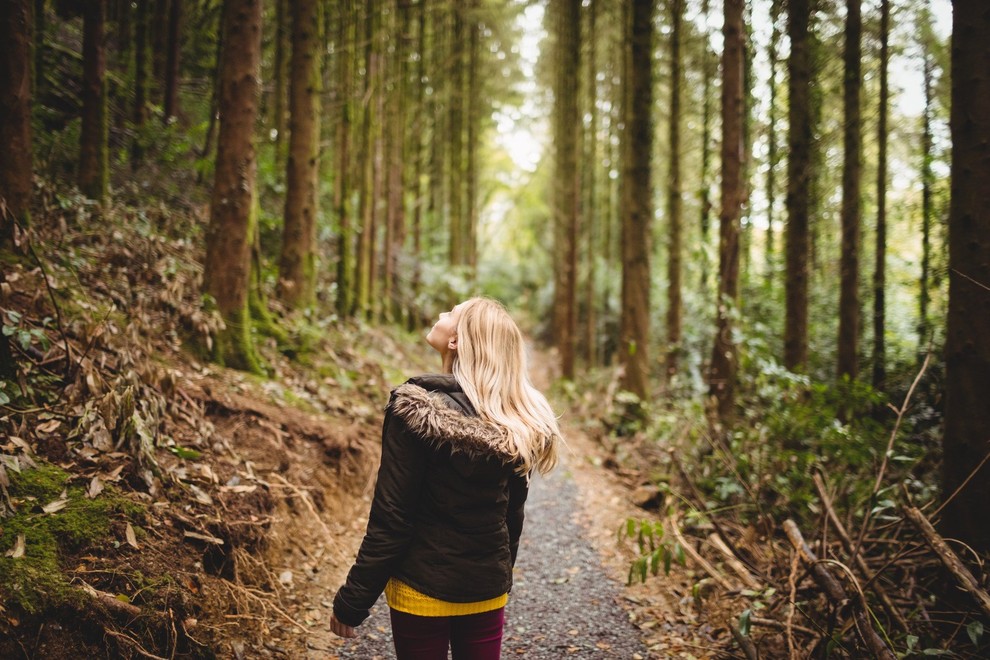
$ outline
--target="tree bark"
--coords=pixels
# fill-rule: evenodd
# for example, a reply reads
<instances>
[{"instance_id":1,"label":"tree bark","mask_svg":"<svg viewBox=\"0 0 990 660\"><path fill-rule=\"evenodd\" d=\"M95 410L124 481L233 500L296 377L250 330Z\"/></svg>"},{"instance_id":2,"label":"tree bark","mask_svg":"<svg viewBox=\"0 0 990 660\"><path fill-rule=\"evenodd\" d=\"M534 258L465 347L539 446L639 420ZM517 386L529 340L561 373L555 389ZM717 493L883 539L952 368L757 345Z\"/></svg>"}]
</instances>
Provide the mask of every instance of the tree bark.
<instances>
[{"instance_id":1,"label":"tree bark","mask_svg":"<svg viewBox=\"0 0 990 660\"><path fill-rule=\"evenodd\" d=\"M861 211L860 206L862 161L860 93L862 83L861 64L861 0L847 0L844 57L844 155L841 218L842 232L840 266L839 326L837 368L839 378L855 379L858 374L858 349L860 330L859 265Z\"/></svg>"},{"instance_id":2,"label":"tree bark","mask_svg":"<svg viewBox=\"0 0 990 660\"><path fill-rule=\"evenodd\" d=\"M732 337L731 309L737 302L739 285L740 221L744 194L742 177L745 158L743 128L743 80L746 48L743 16L744 0L725 0L723 24L722 89L722 166L719 259L719 281L716 331L709 376L709 393L716 399L718 417L726 429L730 426L734 415L734 400L737 365L737 350Z\"/></svg>"},{"instance_id":3,"label":"tree bark","mask_svg":"<svg viewBox=\"0 0 990 660\"><path fill-rule=\"evenodd\" d=\"M149 89L151 72L150 33L150 10L149 5L152 0L137 0L137 9L134 28L135 45L134 102L132 119L136 135L133 139L131 153L131 163L132 169L136 169L143 159L144 149L141 132L148 117Z\"/></svg>"},{"instance_id":4,"label":"tree bark","mask_svg":"<svg viewBox=\"0 0 990 660\"><path fill-rule=\"evenodd\" d=\"M784 365L790 370L802 370L807 366L808 350L808 286L809 218L812 126L811 121L811 84L812 58L810 48L810 23L813 0L790 0L788 7L788 32L791 50L788 62L789 84L788 186L787 190L786 263L785 288L786 311L784 341Z\"/></svg>"},{"instance_id":5,"label":"tree bark","mask_svg":"<svg viewBox=\"0 0 990 660\"><path fill-rule=\"evenodd\" d=\"M292 51L290 65L289 96L289 151L286 173L286 190L282 244L279 263L278 295L291 310L311 307L315 302L316 270L316 229L318 210L318 175L320 132L320 98L321 84L319 48L320 41L319 34L320 20L318 0L295 0L290 3Z\"/></svg>"},{"instance_id":6,"label":"tree bark","mask_svg":"<svg viewBox=\"0 0 990 660\"><path fill-rule=\"evenodd\" d=\"M710 185L712 143L712 82L716 74L717 62L710 49L707 32L702 33L702 104L701 167L699 188L701 245L700 255L701 289L706 295L709 289L709 264L707 248L710 242L711 215L713 206ZM708 19L710 12L710 0L702 0L702 15Z\"/></svg>"},{"instance_id":7,"label":"tree bark","mask_svg":"<svg viewBox=\"0 0 990 660\"><path fill-rule=\"evenodd\" d=\"M886 223L887 155L889 96L888 74L889 62L890 0L881 0L879 81L880 91L877 134L878 152L876 183L877 212L873 288L874 299L873 332L872 381L873 388L880 391L884 386L886 377L885 324Z\"/></svg>"},{"instance_id":8,"label":"tree bark","mask_svg":"<svg viewBox=\"0 0 990 660\"><path fill-rule=\"evenodd\" d=\"M88 197L101 203L105 201L108 185L108 133L107 110L106 62L104 41L106 10L106 0L91 0L83 4L83 102L81 126L79 172L78 180L80 190Z\"/></svg>"},{"instance_id":9,"label":"tree bark","mask_svg":"<svg viewBox=\"0 0 990 660\"><path fill-rule=\"evenodd\" d=\"M990 389L990 296L990 215L986 212L990 205L990 158L990 75L990 13L982 0L954 0L953 5L952 55L952 94L950 126L952 140L951 191L949 226L949 295L946 338L945 415L942 493L954 493L990 451L990 408L986 404L986 394ZM986 523L986 511L990 498L990 463L986 463L945 507L942 522L943 533L967 543L979 552L990 552L990 527Z\"/></svg>"},{"instance_id":10,"label":"tree bark","mask_svg":"<svg viewBox=\"0 0 990 660\"><path fill-rule=\"evenodd\" d=\"M355 11L352 0L339 0L338 5L339 17L338 26L337 79L337 106L340 112L336 136L336 172L334 196L338 227L336 311L339 317L348 317L352 312L353 270L352 230L350 221L351 143L354 106L353 98L354 80L352 75L353 63L356 58Z\"/></svg>"},{"instance_id":11,"label":"tree bark","mask_svg":"<svg viewBox=\"0 0 990 660\"><path fill-rule=\"evenodd\" d=\"M679 354L681 350L683 311L681 284L683 241L680 132L681 104L681 37L684 7L684 0L670 0L671 15L670 58L671 65L669 135L668 248L667 277L668 281L666 322L667 350L664 379L667 384L677 372Z\"/></svg>"},{"instance_id":12,"label":"tree bark","mask_svg":"<svg viewBox=\"0 0 990 660\"><path fill-rule=\"evenodd\" d=\"M256 164L253 137L257 113L261 42L261 0L225 0L222 20L226 51L230 55L222 58L219 102L220 122L210 221L207 233L207 248L204 269L204 292L214 299L227 327L219 333L213 350L215 359L230 367L261 372L252 344L248 303L251 241L256 220L255 182Z\"/></svg>"},{"instance_id":13,"label":"tree bark","mask_svg":"<svg viewBox=\"0 0 990 660\"><path fill-rule=\"evenodd\" d=\"M286 84L289 78L289 60L291 27L290 10L290 0L275 0L276 6L276 28L273 73L274 83L273 116L275 160L276 171L280 170L287 158L287 143L288 127L286 107L287 103ZM340 61L347 61L346 57L342 51L339 55ZM343 7L346 3L342 0L339 4ZM348 16L348 20L354 17Z\"/></svg>"},{"instance_id":14,"label":"tree bark","mask_svg":"<svg viewBox=\"0 0 990 660\"><path fill-rule=\"evenodd\" d=\"M554 334L561 361L561 376L573 380L575 371L576 313L577 245L579 233L580 195L578 159L577 129L579 125L578 106L578 73L580 69L580 0L557 0L553 11L557 44L557 56L555 62L555 87L554 91L556 120L554 142L556 146L556 235L558 242L555 249L559 256L558 266L561 270L556 280L561 288L555 292L557 310Z\"/></svg>"},{"instance_id":15,"label":"tree bark","mask_svg":"<svg viewBox=\"0 0 990 660\"><path fill-rule=\"evenodd\" d=\"M933 190L934 186L932 121L933 105L934 58L931 52L931 42L932 37L929 26L922 26L924 106L923 117L921 176L922 186L922 243L921 270L919 285L918 353L923 356L927 351L932 338L932 325L929 311L930 297L931 245L931 234L933 210ZM926 13L925 18L930 20L931 16Z\"/></svg>"},{"instance_id":16,"label":"tree bark","mask_svg":"<svg viewBox=\"0 0 990 660\"><path fill-rule=\"evenodd\" d=\"M33 164L31 114L33 15L32 0L8 0L0 3L0 41L3 45L4 55L0 60L0 143L3 147L3 155L0 159L0 246L12 236L15 223L28 224L30 217Z\"/></svg>"},{"instance_id":17,"label":"tree bark","mask_svg":"<svg viewBox=\"0 0 990 660\"><path fill-rule=\"evenodd\" d=\"M377 76L377 57L374 49L375 31L375 8L372 0L366 0L364 14L364 70L363 111L358 162L361 164L359 187L359 210L358 217L360 224L357 246L355 282L355 293L351 311L353 315L369 315L371 311L371 289L373 277L373 268L374 236L373 227L374 211L373 182L375 174L373 145L372 138L375 101L373 97L375 77Z\"/></svg>"},{"instance_id":18,"label":"tree bark","mask_svg":"<svg viewBox=\"0 0 990 660\"><path fill-rule=\"evenodd\" d=\"M179 107L178 87L179 83L181 45L180 40L182 13L182 0L171 0L168 25L168 44L165 74L163 109L163 120L167 123L177 115Z\"/></svg>"},{"instance_id":19,"label":"tree bark","mask_svg":"<svg viewBox=\"0 0 990 660\"><path fill-rule=\"evenodd\" d=\"M622 263L622 294L619 355L624 368L623 387L644 400L649 394L648 349L650 331L650 269L652 208L651 199L651 158L653 141L652 113L653 95L653 21L655 6L654 0L631 0L630 16L625 26L629 51L625 83L624 101L625 127L622 137L623 145L621 235Z\"/></svg>"},{"instance_id":20,"label":"tree bark","mask_svg":"<svg viewBox=\"0 0 990 660\"><path fill-rule=\"evenodd\" d=\"M776 267L775 223L776 215L777 180L776 176L779 159L777 119L778 121L777 104L778 92L777 73L779 61L779 46L781 33L779 27L782 0L771 0L771 21L772 25L768 56L769 64L769 101L767 134L768 132L766 189L767 205L767 222L765 244L765 259L766 283L773 284Z\"/></svg>"},{"instance_id":21,"label":"tree bark","mask_svg":"<svg viewBox=\"0 0 990 660\"><path fill-rule=\"evenodd\" d=\"M597 363L596 271L600 248L598 229L602 217L599 213L597 180L601 164L598 153L598 141L599 119L597 95L597 54L596 41L598 37L597 24L598 2L590 0L587 8L588 16L587 36L584 41L589 46L585 66L587 93L586 100L589 116L589 125L583 141L584 163L581 169L585 196L582 209L584 224L586 271L585 275L584 358L589 368Z\"/></svg>"}]
</instances>

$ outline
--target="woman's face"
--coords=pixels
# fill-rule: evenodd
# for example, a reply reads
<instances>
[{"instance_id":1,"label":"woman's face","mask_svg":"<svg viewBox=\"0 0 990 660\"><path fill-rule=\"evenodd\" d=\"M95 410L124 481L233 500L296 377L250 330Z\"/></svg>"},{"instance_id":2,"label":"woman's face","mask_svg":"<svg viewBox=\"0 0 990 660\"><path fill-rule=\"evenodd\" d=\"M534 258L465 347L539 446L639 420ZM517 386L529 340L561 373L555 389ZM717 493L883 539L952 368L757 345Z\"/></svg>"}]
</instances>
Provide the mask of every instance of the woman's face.
<instances>
[{"instance_id":1,"label":"woman's face","mask_svg":"<svg viewBox=\"0 0 990 660\"><path fill-rule=\"evenodd\" d=\"M431 329L426 338L429 345L442 354L456 350L456 331L459 318L461 305L457 305L450 311L440 313L439 318Z\"/></svg>"}]
</instances>

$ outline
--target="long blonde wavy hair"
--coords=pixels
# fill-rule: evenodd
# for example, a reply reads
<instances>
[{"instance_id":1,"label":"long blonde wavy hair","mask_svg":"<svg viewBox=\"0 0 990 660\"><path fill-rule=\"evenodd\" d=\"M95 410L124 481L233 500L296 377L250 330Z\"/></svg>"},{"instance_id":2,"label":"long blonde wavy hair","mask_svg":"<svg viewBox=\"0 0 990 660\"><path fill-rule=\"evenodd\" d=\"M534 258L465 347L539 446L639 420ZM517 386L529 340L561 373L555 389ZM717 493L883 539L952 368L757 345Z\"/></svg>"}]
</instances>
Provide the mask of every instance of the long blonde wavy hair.
<instances>
[{"instance_id":1,"label":"long blonde wavy hair","mask_svg":"<svg viewBox=\"0 0 990 660\"><path fill-rule=\"evenodd\" d=\"M534 468L544 475L556 465L558 458L558 446L562 441L558 422L547 400L530 382L523 336L517 325L500 303L489 298L477 297L462 303L456 330L457 347L452 366L453 375L481 418L504 428L508 435L509 445L520 465L520 472L528 473Z\"/></svg>"}]
</instances>

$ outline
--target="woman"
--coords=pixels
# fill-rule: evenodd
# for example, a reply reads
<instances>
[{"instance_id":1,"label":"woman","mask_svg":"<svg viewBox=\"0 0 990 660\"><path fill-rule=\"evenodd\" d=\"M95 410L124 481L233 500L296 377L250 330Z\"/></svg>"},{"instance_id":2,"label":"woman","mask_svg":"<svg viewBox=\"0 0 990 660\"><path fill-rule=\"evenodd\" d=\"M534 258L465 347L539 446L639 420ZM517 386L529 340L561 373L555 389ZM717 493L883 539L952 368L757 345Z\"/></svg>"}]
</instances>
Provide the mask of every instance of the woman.
<instances>
[{"instance_id":1,"label":"woman","mask_svg":"<svg viewBox=\"0 0 990 660\"><path fill-rule=\"evenodd\" d=\"M355 562L334 600L331 630L342 637L352 637L382 592L386 592L398 660L445 658L450 647L454 660L499 658L506 603L522 527L530 474L534 469L546 474L555 465L561 437L557 421L547 401L529 382L522 333L503 307L491 299L473 298L442 314L427 336L427 342L442 355L442 374L415 377L393 391L384 418L381 464L365 538Z\"/></svg>"}]
</instances>

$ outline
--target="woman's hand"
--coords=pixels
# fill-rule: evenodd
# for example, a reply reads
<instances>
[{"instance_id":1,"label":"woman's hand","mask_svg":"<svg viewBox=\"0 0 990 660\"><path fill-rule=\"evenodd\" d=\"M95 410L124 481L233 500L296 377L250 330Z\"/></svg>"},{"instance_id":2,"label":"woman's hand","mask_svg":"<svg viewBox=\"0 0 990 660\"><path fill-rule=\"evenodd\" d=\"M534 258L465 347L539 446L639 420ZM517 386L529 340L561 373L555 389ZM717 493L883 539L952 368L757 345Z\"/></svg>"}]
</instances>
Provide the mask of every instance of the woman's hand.
<instances>
[{"instance_id":1,"label":"woman's hand","mask_svg":"<svg viewBox=\"0 0 990 660\"><path fill-rule=\"evenodd\" d=\"M331 631L338 636L344 638L353 638L357 636L355 628L341 622L332 614L330 623Z\"/></svg>"}]
</instances>

